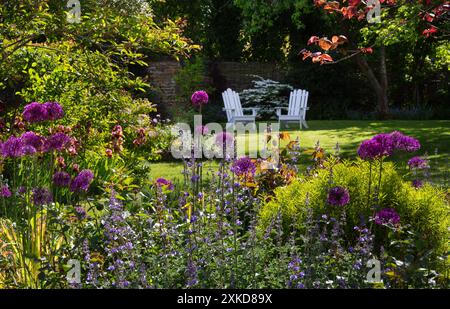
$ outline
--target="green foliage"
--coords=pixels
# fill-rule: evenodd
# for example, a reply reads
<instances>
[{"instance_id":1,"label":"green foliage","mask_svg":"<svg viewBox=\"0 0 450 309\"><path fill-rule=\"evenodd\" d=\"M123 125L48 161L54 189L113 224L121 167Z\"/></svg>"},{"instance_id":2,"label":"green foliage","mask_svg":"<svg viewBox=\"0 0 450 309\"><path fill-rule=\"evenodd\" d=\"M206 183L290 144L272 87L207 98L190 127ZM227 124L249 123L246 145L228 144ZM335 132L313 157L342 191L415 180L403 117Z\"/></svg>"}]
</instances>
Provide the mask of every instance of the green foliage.
<instances>
[{"instance_id":1,"label":"green foliage","mask_svg":"<svg viewBox=\"0 0 450 309\"><path fill-rule=\"evenodd\" d=\"M240 13L240 9L234 5L233 1L225 0L192 0L188 1L170 0L148 0L151 4L152 10L158 22L168 19L176 20L182 26L184 35L194 41L202 45L204 54L212 58L222 59L237 60L241 57L243 45L241 41L241 29L242 17Z\"/></svg>"},{"instance_id":2,"label":"green foliage","mask_svg":"<svg viewBox=\"0 0 450 309\"><path fill-rule=\"evenodd\" d=\"M172 107L167 111L173 118L175 123L179 122L190 123L193 121L193 115L198 112L193 107L190 99L193 93L198 90L203 90L210 94L214 91L214 89L207 80L207 66L204 58L198 56L186 63L174 78L178 88L177 99L177 106Z\"/></svg>"},{"instance_id":3,"label":"green foliage","mask_svg":"<svg viewBox=\"0 0 450 309\"><path fill-rule=\"evenodd\" d=\"M332 182L330 186L330 173L328 169L319 170L316 177L302 178L287 187L281 187L276 190L274 199L262 207L260 214L262 222L261 228L267 227L280 210L287 228L295 218L295 225L300 231L305 229L304 223L306 218L308 206L312 208L316 217L329 212L338 214L343 211L338 206L334 208L327 204L327 192L331 186L342 186L348 189L350 196L350 203L344 207L347 217L347 240L351 242L350 233L354 226L358 226L374 214L373 207L374 200L368 198L369 179L370 171L368 162L344 162L333 166ZM415 189L408 183L403 181L396 171L392 163L384 163L379 195L374 192L379 180L377 170L380 166L374 164L372 174L372 187L371 192L378 200L377 204L379 209L386 208L395 208L401 216L401 224L410 226L417 240L422 246L418 251L434 249L436 254L444 254L448 248L448 242L450 221L449 212L449 206L441 189L428 185L420 189Z\"/></svg>"},{"instance_id":4,"label":"green foliage","mask_svg":"<svg viewBox=\"0 0 450 309\"><path fill-rule=\"evenodd\" d=\"M447 41L445 41L436 47L436 58L434 64L435 68L443 68L443 69L447 68L447 71L450 70L450 43Z\"/></svg>"}]
</instances>

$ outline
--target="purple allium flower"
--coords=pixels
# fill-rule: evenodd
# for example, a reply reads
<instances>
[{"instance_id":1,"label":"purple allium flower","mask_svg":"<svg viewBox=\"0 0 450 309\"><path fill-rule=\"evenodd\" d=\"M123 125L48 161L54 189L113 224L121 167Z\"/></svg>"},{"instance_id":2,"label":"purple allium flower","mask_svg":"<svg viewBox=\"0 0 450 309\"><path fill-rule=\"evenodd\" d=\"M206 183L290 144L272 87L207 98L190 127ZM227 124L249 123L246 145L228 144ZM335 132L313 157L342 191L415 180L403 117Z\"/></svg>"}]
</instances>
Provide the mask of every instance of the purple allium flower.
<instances>
[{"instance_id":1,"label":"purple allium flower","mask_svg":"<svg viewBox=\"0 0 450 309\"><path fill-rule=\"evenodd\" d=\"M88 169L84 170L83 170L71 181L70 185L70 189L72 192L87 191L94 177L94 175L92 171Z\"/></svg>"},{"instance_id":2,"label":"purple allium flower","mask_svg":"<svg viewBox=\"0 0 450 309\"><path fill-rule=\"evenodd\" d=\"M209 130L207 126L201 125L199 125L195 127L195 133L199 135L205 135L209 133Z\"/></svg>"},{"instance_id":3,"label":"purple allium flower","mask_svg":"<svg viewBox=\"0 0 450 309\"><path fill-rule=\"evenodd\" d=\"M419 189L423 187L423 181L419 179L416 179L412 181L412 186L417 189Z\"/></svg>"},{"instance_id":4,"label":"purple allium flower","mask_svg":"<svg viewBox=\"0 0 450 309\"><path fill-rule=\"evenodd\" d=\"M47 111L47 120L56 120L60 119L64 116L64 112L63 109L59 103L55 102L47 102L43 104Z\"/></svg>"},{"instance_id":5,"label":"purple allium flower","mask_svg":"<svg viewBox=\"0 0 450 309\"><path fill-rule=\"evenodd\" d=\"M55 134L50 136L47 140L48 144L48 148L52 150L62 151L71 141L71 137L63 133L57 133Z\"/></svg>"},{"instance_id":6,"label":"purple allium flower","mask_svg":"<svg viewBox=\"0 0 450 309\"><path fill-rule=\"evenodd\" d=\"M409 152L413 152L419 150L421 147L420 142L416 139L409 136L404 135L400 132L399 131L395 131L390 134L390 135L395 149Z\"/></svg>"},{"instance_id":7,"label":"purple allium flower","mask_svg":"<svg viewBox=\"0 0 450 309\"><path fill-rule=\"evenodd\" d=\"M29 123L33 123L40 122L48 120L48 111L45 105L37 102L32 102L24 107L23 115L23 119Z\"/></svg>"},{"instance_id":8,"label":"purple allium flower","mask_svg":"<svg viewBox=\"0 0 450 309\"><path fill-rule=\"evenodd\" d=\"M24 144L25 145L32 146L38 152L44 152L47 150L46 143L46 139L43 137L31 131L22 134L20 137Z\"/></svg>"},{"instance_id":9,"label":"purple allium flower","mask_svg":"<svg viewBox=\"0 0 450 309\"><path fill-rule=\"evenodd\" d=\"M350 196L348 190L342 187L338 186L337 186L330 189L327 200L328 204L335 206L343 206L348 204L350 200Z\"/></svg>"},{"instance_id":10,"label":"purple allium flower","mask_svg":"<svg viewBox=\"0 0 450 309\"><path fill-rule=\"evenodd\" d=\"M24 155L32 155L36 153L37 152L35 148L29 145L25 145L22 150Z\"/></svg>"},{"instance_id":11,"label":"purple allium flower","mask_svg":"<svg viewBox=\"0 0 450 309\"><path fill-rule=\"evenodd\" d=\"M388 156L392 155L392 154L395 149L395 147L393 139L391 134L381 133L383 134L378 134L371 139L373 140L379 144L381 149L381 155L384 156Z\"/></svg>"},{"instance_id":12,"label":"purple allium flower","mask_svg":"<svg viewBox=\"0 0 450 309\"><path fill-rule=\"evenodd\" d=\"M254 162L248 157L243 157L239 159L234 161L232 167L230 168L232 172L238 176L253 175L255 175L254 174L256 170L256 166Z\"/></svg>"},{"instance_id":13,"label":"purple allium flower","mask_svg":"<svg viewBox=\"0 0 450 309\"><path fill-rule=\"evenodd\" d=\"M62 171L58 171L56 172L55 172L52 179L53 179L53 183L57 186L61 187L65 187L69 186L71 180L71 176L67 173Z\"/></svg>"},{"instance_id":14,"label":"purple allium flower","mask_svg":"<svg viewBox=\"0 0 450 309\"><path fill-rule=\"evenodd\" d=\"M358 154L362 160L370 160L378 158L385 156L390 156L396 150L411 152L415 151L420 149L420 145L419 141L411 137L403 135L401 132L395 131L389 134L384 133L376 135L372 139L363 141L360 146L358 150Z\"/></svg>"},{"instance_id":15,"label":"purple allium flower","mask_svg":"<svg viewBox=\"0 0 450 309\"><path fill-rule=\"evenodd\" d=\"M191 102L194 103L192 104L197 106L201 105L204 105L208 103L209 99L208 95L205 91L201 90L193 93L191 97Z\"/></svg>"},{"instance_id":16,"label":"purple allium flower","mask_svg":"<svg viewBox=\"0 0 450 309\"><path fill-rule=\"evenodd\" d=\"M164 178L159 178L155 181L155 185L158 187L163 187L170 191L174 190L174 186L172 182L171 181Z\"/></svg>"},{"instance_id":17,"label":"purple allium flower","mask_svg":"<svg viewBox=\"0 0 450 309\"><path fill-rule=\"evenodd\" d=\"M5 157L22 157L24 154L24 145L23 141L19 138L12 136L11 136L3 143L2 148L2 156Z\"/></svg>"},{"instance_id":18,"label":"purple allium flower","mask_svg":"<svg viewBox=\"0 0 450 309\"><path fill-rule=\"evenodd\" d=\"M383 209L377 213L376 214L374 219L376 224L380 225L387 224L397 225L400 221L400 215L397 213L395 209L391 208L387 208Z\"/></svg>"},{"instance_id":19,"label":"purple allium flower","mask_svg":"<svg viewBox=\"0 0 450 309\"><path fill-rule=\"evenodd\" d=\"M36 187L38 188L33 188L32 191L33 195L32 196L33 200L33 204L36 206L39 206L46 205L52 202L53 201L53 197L51 193L48 189L44 188Z\"/></svg>"},{"instance_id":20,"label":"purple allium flower","mask_svg":"<svg viewBox=\"0 0 450 309\"><path fill-rule=\"evenodd\" d=\"M423 159L418 156L416 156L412 158L407 163L410 169L415 169L413 168L419 169L423 169L428 167L428 163L427 161Z\"/></svg>"},{"instance_id":21,"label":"purple allium flower","mask_svg":"<svg viewBox=\"0 0 450 309\"><path fill-rule=\"evenodd\" d=\"M358 152L359 157L364 160L370 160L382 157L383 156L390 156L393 151L393 144L391 138L389 134L379 134L372 138L373 139L363 141L359 147Z\"/></svg>"},{"instance_id":22,"label":"purple allium flower","mask_svg":"<svg viewBox=\"0 0 450 309\"><path fill-rule=\"evenodd\" d=\"M217 146L222 147L226 145L229 146L233 144L234 140L234 135L228 132L219 132L221 133L217 133L215 137L215 142Z\"/></svg>"},{"instance_id":23,"label":"purple allium flower","mask_svg":"<svg viewBox=\"0 0 450 309\"><path fill-rule=\"evenodd\" d=\"M6 198L11 197L12 194L7 185L2 185L0 191L0 196L4 197Z\"/></svg>"},{"instance_id":24,"label":"purple allium flower","mask_svg":"<svg viewBox=\"0 0 450 309\"><path fill-rule=\"evenodd\" d=\"M366 160L371 160L380 157L383 151L381 145L377 142L373 140L364 140L360 145L358 149L358 154L361 159Z\"/></svg>"}]
</instances>

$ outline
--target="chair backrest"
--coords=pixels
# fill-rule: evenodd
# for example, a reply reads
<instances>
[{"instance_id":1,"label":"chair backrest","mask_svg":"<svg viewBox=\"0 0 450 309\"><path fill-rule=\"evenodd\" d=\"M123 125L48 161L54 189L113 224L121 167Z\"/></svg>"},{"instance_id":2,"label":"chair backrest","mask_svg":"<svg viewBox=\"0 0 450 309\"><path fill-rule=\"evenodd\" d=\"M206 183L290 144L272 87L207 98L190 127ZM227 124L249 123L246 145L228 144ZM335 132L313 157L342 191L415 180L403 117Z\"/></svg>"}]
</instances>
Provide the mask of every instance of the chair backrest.
<instances>
[{"instance_id":1,"label":"chair backrest","mask_svg":"<svg viewBox=\"0 0 450 309\"><path fill-rule=\"evenodd\" d=\"M224 92L223 91L222 95L227 116L229 122L233 117L234 116L243 116L243 112L239 96L239 94L229 88Z\"/></svg>"},{"instance_id":2,"label":"chair backrest","mask_svg":"<svg viewBox=\"0 0 450 309\"><path fill-rule=\"evenodd\" d=\"M293 116L297 116L301 113L304 115L307 105L309 93L308 91L299 89L300 90L295 90L291 92L290 97L288 111L288 115Z\"/></svg>"}]
</instances>

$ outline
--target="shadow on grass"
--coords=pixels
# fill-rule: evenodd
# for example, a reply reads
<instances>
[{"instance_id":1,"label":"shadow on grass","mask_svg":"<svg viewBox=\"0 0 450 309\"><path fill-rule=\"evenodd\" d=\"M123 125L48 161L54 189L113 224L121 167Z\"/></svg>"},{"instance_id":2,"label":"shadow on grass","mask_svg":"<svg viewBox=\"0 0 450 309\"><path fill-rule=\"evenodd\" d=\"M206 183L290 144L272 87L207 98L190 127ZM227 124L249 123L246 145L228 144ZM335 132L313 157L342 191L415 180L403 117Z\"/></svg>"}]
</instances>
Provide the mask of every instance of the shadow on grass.
<instances>
[{"instance_id":1,"label":"shadow on grass","mask_svg":"<svg viewBox=\"0 0 450 309\"><path fill-rule=\"evenodd\" d=\"M341 157L349 159L355 158L359 144L364 140L370 138L376 134L383 133L388 133L397 130L403 133L417 138L423 147L416 153L412 154L397 154L391 159L398 163L400 170L407 174L406 164L407 160L415 155L421 155L428 154L431 165L431 176L433 181L446 185L448 184L448 164L450 149L450 121L308 121L309 129L298 130L298 127L284 128L279 131L286 131L290 133L292 140L299 136L302 149L313 148L316 142L320 141L321 146L329 153L333 153L336 143L339 142L341 153ZM182 161L173 161L171 162L161 162L153 164L151 176L154 177L181 178ZM304 170L311 162L311 157L302 154L301 158L300 171ZM213 162L211 165L213 169L217 164ZM255 145L249 145L249 147L255 147Z\"/></svg>"}]
</instances>

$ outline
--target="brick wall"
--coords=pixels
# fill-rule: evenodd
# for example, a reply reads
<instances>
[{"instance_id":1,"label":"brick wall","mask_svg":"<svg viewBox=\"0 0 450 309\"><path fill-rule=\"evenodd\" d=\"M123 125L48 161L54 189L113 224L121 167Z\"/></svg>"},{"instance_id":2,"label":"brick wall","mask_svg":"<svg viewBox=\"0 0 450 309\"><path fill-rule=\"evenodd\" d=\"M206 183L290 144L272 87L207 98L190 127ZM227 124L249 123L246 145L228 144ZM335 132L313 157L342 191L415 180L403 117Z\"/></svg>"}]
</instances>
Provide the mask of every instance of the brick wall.
<instances>
[{"instance_id":1,"label":"brick wall","mask_svg":"<svg viewBox=\"0 0 450 309\"><path fill-rule=\"evenodd\" d=\"M253 87L251 81L255 78L250 75L258 75L270 79L278 81L283 81L285 77L285 70L281 67L272 63L250 63L228 62L211 62L209 65L208 79L212 81L214 88L219 91L223 91L230 88L239 92L245 89ZM165 60L151 63L147 70L148 75L151 84L155 89L158 95L157 101L168 107L174 105L177 92L177 88L174 77L181 68L180 62Z\"/></svg>"},{"instance_id":2,"label":"brick wall","mask_svg":"<svg viewBox=\"0 0 450 309\"><path fill-rule=\"evenodd\" d=\"M177 87L174 78L176 74L181 68L181 66L179 62L168 60L164 61L160 61L151 63L147 69L147 73L151 84L157 94L157 100L164 104L169 106L174 104L176 100Z\"/></svg>"}]
</instances>

